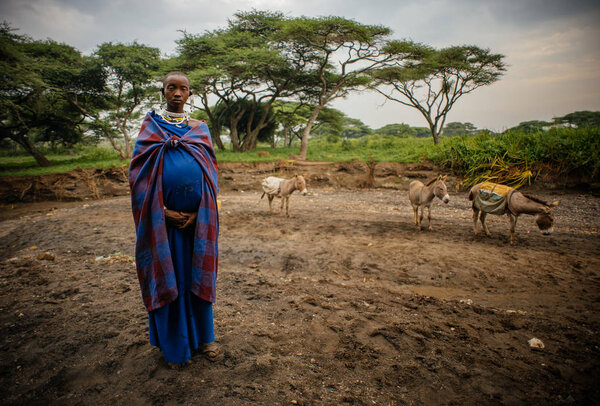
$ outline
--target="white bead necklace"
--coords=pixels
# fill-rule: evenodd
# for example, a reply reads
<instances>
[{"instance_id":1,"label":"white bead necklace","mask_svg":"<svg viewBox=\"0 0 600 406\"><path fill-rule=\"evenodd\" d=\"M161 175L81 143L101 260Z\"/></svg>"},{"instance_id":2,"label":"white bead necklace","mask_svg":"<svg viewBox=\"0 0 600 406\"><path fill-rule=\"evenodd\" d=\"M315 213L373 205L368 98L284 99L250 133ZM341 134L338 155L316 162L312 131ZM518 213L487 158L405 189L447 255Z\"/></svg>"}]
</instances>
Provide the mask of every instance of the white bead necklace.
<instances>
[{"instance_id":1,"label":"white bead necklace","mask_svg":"<svg viewBox=\"0 0 600 406\"><path fill-rule=\"evenodd\" d=\"M160 113L161 119L162 117L167 123L172 124L178 127L183 127L182 123L183 124L189 121L189 113L187 112L177 113L164 110Z\"/></svg>"}]
</instances>

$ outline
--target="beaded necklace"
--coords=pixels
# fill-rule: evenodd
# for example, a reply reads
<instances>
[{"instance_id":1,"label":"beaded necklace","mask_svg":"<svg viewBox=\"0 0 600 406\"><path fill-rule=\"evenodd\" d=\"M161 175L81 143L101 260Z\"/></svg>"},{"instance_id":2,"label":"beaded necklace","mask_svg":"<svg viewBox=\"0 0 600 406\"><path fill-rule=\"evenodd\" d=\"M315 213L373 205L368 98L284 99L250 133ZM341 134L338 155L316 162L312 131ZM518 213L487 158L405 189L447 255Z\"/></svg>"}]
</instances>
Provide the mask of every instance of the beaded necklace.
<instances>
[{"instance_id":1,"label":"beaded necklace","mask_svg":"<svg viewBox=\"0 0 600 406\"><path fill-rule=\"evenodd\" d=\"M183 128L189 120L189 113L187 112L177 113L164 110L160 114L161 118L168 123L177 126L175 127Z\"/></svg>"}]
</instances>

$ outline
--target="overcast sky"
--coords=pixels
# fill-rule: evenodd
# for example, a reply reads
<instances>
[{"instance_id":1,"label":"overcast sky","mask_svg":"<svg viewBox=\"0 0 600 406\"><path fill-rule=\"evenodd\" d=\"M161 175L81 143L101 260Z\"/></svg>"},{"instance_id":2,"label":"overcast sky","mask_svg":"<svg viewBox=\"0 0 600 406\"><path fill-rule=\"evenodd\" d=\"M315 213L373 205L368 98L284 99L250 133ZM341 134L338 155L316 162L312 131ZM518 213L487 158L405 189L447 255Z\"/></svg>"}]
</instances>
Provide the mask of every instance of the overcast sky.
<instances>
[{"instance_id":1,"label":"overcast sky","mask_svg":"<svg viewBox=\"0 0 600 406\"><path fill-rule=\"evenodd\" d=\"M438 47L471 44L505 55L509 70L499 82L477 90L461 99L450 113L447 121L471 122L479 128L502 130L527 120L546 120L578 110L600 110L600 0L588 0L368 0L182 0L178 1L156 0L1 0L0 15L14 27L36 39L49 38L72 45L86 53L93 52L97 45L108 41L129 43L135 40L159 48L166 56L175 52L175 40L180 37L179 30L198 33L223 27L235 11L262 10L280 11L290 16L342 16L362 23L386 25L392 29L394 38L406 38ZM425 126L425 121L417 112L375 94L364 93L335 102L333 106L375 128L388 124L404 122L414 126Z\"/></svg>"}]
</instances>

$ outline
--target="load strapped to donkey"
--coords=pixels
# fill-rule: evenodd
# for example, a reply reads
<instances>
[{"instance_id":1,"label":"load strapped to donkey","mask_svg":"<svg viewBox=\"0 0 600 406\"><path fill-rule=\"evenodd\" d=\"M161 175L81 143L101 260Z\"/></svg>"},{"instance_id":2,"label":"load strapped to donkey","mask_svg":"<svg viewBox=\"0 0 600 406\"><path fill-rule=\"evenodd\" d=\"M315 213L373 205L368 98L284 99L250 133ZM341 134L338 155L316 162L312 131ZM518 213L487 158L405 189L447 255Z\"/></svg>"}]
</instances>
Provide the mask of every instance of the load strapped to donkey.
<instances>
[{"instance_id":1,"label":"load strapped to donkey","mask_svg":"<svg viewBox=\"0 0 600 406\"><path fill-rule=\"evenodd\" d=\"M261 200L265 194L270 195L274 195L280 197L280 184L285 179L271 176L263 179L262 183L263 195L261 196Z\"/></svg>"},{"instance_id":2,"label":"load strapped to donkey","mask_svg":"<svg viewBox=\"0 0 600 406\"><path fill-rule=\"evenodd\" d=\"M484 182L480 184L479 193L475 194L473 202L475 208L488 214L501 215L506 212L506 206L510 195L516 190L508 186L489 182Z\"/></svg>"},{"instance_id":3,"label":"load strapped to donkey","mask_svg":"<svg viewBox=\"0 0 600 406\"><path fill-rule=\"evenodd\" d=\"M296 175L291 179L285 179L271 176L263 179L262 184L263 193L261 199L266 195L267 195L269 202L269 210L272 215L272 200L277 197L282 199L280 210L280 215L283 215L283 208L285 203L286 209L286 214L289 218L289 197L296 189L303 195L307 195L306 183L304 177L300 175Z\"/></svg>"},{"instance_id":4,"label":"load strapped to donkey","mask_svg":"<svg viewBox=\"0 0 600 406\"><path fill-rule=\"evenodd\" d=\"M472 187L469 193L469 200L473 201L473 220L474 234L478 235L477 222L478 217L487 236L492 236L485 222L487 214L493 214L498 215L507 214L510 225L510 241L511 245L515 243L515 228L518 218L521 214L536 215L535 223L545 236L552 233L553 229L554 217L552 212L552 208L560 204L560 200L548 203L537 197L523 194L515 189L504 185L487 182L483 182Z\"/></svg>"}]
</instances>

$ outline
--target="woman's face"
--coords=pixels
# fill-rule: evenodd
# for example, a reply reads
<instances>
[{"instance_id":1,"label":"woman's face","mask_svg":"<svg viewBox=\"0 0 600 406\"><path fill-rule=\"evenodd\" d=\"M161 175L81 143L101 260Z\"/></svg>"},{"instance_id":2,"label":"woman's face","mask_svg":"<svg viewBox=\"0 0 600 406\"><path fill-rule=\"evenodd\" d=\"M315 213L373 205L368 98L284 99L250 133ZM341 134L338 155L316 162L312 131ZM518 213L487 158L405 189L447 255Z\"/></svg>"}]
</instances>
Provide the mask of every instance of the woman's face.
<instances>
[{"instance_id":1,"label":"woman's face","mask_svg":"<svg viewBox=\"0 0 600 406\"><path fill-rule=\"evenodd\" d=\"M165 97L167 105L167 110L173 112L183 112L183 108L190 95L189 81L184 75L171 75L164 81L163 94Z\"/></svg>"}]
</instances>

